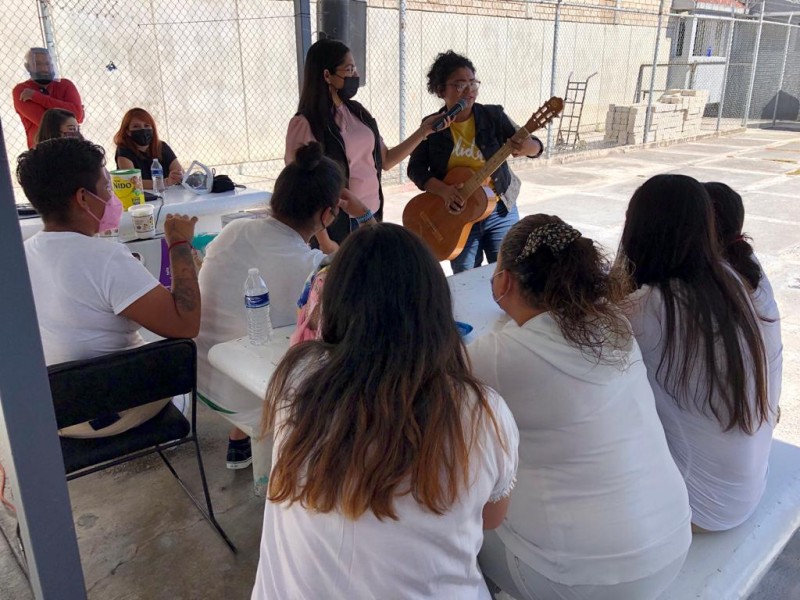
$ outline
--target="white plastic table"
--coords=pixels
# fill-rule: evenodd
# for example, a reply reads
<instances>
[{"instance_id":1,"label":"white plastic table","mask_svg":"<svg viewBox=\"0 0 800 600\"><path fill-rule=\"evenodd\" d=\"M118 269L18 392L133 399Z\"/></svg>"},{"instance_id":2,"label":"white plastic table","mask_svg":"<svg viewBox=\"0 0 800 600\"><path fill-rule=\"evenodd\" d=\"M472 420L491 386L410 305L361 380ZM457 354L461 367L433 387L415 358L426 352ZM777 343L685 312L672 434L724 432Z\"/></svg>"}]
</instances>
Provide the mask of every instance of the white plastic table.
<instances>
[{"instance_id":1,"label":"white plastic table","mask_svg":"<svg viewBox=\"0 0 800 600\"><path fill-rule=\"evenodd\" d=\"M261 398L265 396L268 383L277 365L289 346L289 337L294 330L294 326L276 329L271 344L259 347L251 345L246 337L236 339L213 346L208 355L209 362L217 369ZM491 296L489 279L494 270L494 265L488 265L483 267L449 277L448 282L453 295L455 319L473 325L474 331L466 338L469 342L488 328L500 317L504 314L494 302Z\"/></svg>"},{"instance_id":2,"label":"white plastic table","mask_svg":"<svg viewBox=\"0 0 800 600\"><path fill-rule=\"evenodd\" d=\"M271 343L264 346L252 346L246 337L236 339L213 346L209 351L208 360L213 367L250 391L259 398L264 398L270 378L289 347L289 337L294 330L294 326L276 329ZM470 341L489 327L504 314L494 302L491 296L489 280L494 270L494 264L482 267L447 278L453 296L455 319L473 325L474 330L465 340ZM258 440L254 439L252 443L254 488L257 495L264 495L271 464L271 439Z\"/></svg>"},{"instance_id":3,"label":"white plastic table","mask_svg":"<svg viewBox=\"0 0 800 600\"><path fill-rule=\"evenodd\" d=\"M158 216L157 231L163 233L163 223L168 213L178 213L198 217L199 221L196 227L196 231L218 232L221 228L220 217L225 214L267 205L271 196L270 192L253 188L237 188L232 192L198 195L181 187L173 186L166 189L162 208L160 200L150 201L154 206ZM42 229L43 224L40 218L19 219L23 240L27 239ZM120 241L127 241L136 238L129 213L124 211L120 225Z\"/></svg>"}]
</instances>

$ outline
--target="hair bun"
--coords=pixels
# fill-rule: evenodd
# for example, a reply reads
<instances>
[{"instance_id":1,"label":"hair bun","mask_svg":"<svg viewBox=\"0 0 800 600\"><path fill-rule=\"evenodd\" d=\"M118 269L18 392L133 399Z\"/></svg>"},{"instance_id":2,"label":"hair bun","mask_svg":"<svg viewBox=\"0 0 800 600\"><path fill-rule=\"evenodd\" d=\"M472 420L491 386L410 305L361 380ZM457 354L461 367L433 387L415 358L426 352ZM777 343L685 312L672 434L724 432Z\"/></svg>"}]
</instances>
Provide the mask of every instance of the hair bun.
<instances>
[{"instance_id":1,"label":"hair bun","mask_svg":"<svg viewBox=\"0 0 800 600\"><path fill-rule=\"evenodd\" d=\"M296 151L295 161L302 171L308 172L313 171L318 167L323 155L321 143L313 141L301 147Z\"/></svg>"}]
</instances>

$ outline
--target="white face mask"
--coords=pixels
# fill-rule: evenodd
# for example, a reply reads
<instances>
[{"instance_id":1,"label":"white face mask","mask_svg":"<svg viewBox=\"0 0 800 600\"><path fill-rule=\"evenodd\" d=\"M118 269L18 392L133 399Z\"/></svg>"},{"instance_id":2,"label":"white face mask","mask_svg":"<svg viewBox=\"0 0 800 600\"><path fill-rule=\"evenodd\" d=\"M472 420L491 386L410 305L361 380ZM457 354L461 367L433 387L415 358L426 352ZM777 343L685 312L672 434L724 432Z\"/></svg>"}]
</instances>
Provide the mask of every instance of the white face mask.
<instances>
[{"instance_id":1,"label":"white face mask","mask_svg":"<svg viewBox=\"0 0 800 600\"><path fill-rule=\"evenodd\" d=\"M494 273L490 278L490 287L492 295L494 301L499 304L500 301L506 296L508 292L505 293L499 297L495 297L493 284L495 277L504 272L505 272L505 269L501 269L501 270Z\"/></svg>"}]
</instances>

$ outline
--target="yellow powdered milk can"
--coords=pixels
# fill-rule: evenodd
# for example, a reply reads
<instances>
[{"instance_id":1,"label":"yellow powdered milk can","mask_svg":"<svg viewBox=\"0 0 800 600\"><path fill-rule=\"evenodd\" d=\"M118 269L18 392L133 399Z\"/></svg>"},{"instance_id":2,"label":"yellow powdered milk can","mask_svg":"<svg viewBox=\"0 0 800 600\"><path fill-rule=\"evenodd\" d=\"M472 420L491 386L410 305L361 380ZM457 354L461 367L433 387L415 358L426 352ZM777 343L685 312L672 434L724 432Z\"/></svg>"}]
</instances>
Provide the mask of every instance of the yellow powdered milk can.
<instances>
[{"instance_id":1,"label":"yellow powdered milk can","mask_svg":"<svg viewBox=\"0 0 800 600\"><path fill-rule=\"evenodd\" d=\"M110 170L112 181L112 186L115 194L121 202L125 210L136 204L144 204L145 200L142 183L141 170L139 169Z\"/></svg>"}]
</instances>

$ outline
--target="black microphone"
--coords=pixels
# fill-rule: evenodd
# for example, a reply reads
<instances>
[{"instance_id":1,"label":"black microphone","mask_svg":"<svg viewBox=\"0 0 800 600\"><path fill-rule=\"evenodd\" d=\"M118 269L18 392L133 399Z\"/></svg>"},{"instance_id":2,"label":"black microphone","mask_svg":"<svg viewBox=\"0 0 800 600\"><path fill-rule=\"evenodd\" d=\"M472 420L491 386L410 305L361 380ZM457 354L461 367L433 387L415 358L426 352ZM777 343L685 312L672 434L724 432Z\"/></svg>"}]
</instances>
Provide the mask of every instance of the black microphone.
<instances>
[{"instance_id":1,"label":"black microphone","mask_svg":"<svg viewBox=\"0 0 800 600\"><path fill-rule=\"evenodd\" d=\"M450 108L450 109L443 117L435 122L432 128L434 132L439 131L444 128L446 118L451 118L455 116L467 107L467 100L463 98Z\"/></svg>"}]
</instances>

